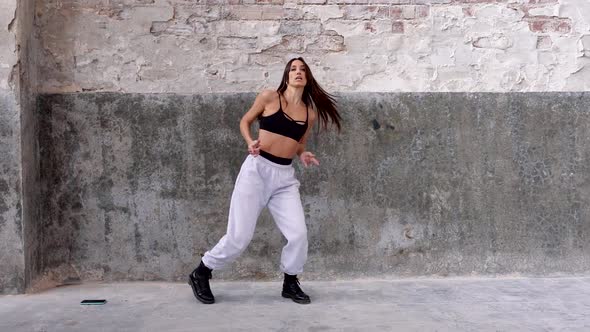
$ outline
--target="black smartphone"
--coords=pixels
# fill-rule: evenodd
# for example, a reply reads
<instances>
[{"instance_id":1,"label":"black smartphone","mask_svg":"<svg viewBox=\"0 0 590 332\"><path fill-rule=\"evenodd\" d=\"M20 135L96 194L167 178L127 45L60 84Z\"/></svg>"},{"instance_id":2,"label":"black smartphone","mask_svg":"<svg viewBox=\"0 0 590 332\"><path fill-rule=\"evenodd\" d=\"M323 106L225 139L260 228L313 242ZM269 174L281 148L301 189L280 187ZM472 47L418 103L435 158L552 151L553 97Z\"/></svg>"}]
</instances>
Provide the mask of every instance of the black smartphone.
<instances>
[{"instance_id":1,"label":"black smartphone","mask_svg":"<svg viewBox=\"0 0 590 332\"><path fill-rule=\"evenodd\" d=\"M107 303L107 300L105 299L86 299L80 302L81 305L103 305Z\"/></svg>"}]
</instances>

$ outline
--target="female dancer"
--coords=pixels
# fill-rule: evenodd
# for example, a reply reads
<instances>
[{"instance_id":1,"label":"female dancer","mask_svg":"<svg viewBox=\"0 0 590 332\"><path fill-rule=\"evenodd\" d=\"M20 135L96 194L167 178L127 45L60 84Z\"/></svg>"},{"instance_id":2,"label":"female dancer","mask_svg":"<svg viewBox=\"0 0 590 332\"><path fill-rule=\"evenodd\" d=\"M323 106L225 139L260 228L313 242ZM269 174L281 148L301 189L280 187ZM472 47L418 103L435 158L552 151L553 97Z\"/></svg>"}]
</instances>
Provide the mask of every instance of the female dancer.
<instances>
[{"instance_id":1,"label":"female dancer","mask_svg":"<svg viewBox=\"0 0 590 332\"><path fill-rule=\"evenodd\" d=\"M319 164L314 154L305 150L306 140L314 123L319 116L322 128L326 129L329 122L335 124L339 131L341 117L336 109L334 98L322 89L315 80L308 66L302 58L290 59L286 66L278 91L264 90L258 95L249 111L241 118L240 131L247 144L249 154L242 166L236 181L231 200L228 221L227 232L213 248L205 253L199 265L189 276L189 283L196 298L203 303L210 304L215 302L209 283L212 270L219 269L236 259L246 248L253 236L257 219L262 209L267 206L280 230L287 240L281 254L281 269L284 274L282 296L301 304L310 303L310 298L301 290L297 277L302 271L307 258L307 231L299 191L299 181L295 178L291 160L296 154L305 167ZM260 126L257 140L252 139L250 129L251 125L258 118Z\"/></svg>"}]
</instances>

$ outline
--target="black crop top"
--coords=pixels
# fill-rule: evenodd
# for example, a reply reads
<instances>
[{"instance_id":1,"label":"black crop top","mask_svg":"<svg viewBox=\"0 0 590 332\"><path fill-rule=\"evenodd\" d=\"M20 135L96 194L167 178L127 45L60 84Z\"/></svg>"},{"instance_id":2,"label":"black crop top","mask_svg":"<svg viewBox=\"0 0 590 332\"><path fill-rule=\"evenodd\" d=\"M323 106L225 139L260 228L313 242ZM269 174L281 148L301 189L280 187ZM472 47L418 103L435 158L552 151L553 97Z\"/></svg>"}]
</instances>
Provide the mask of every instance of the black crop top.
<instances>
[{"instance_id":1,"label":"black crop top","mask_svg":"<svg viewBox=\"0 0 590 332\"><path fill-rule=\"evenodd\" d=\"M279 110L271 115L265 116L260 115L259 119L260 129L288 137L298 142L299 142L306 132L308 125L308 110L306 106L306 121L297 121L293 119L282 110L281 99L279 93Z\"/></svg>"}]
</instances>

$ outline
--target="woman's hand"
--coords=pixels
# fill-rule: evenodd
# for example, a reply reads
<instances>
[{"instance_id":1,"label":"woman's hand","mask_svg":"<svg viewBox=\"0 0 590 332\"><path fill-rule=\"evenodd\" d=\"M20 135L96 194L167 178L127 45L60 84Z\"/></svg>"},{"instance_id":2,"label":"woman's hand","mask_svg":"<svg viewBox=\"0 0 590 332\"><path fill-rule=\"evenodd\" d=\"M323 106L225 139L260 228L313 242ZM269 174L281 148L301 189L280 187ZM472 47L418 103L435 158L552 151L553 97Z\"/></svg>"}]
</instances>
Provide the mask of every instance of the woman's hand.
<instances>
[{"instance_id":1,"label":"woman's hand","mask_svg":"<svg viewBox=\"0 0 590 332\"><path fill-rule=\"evenodd\" d=\"M256 157L257 156L259 155L260 151L260 140L253 140L248 146L248 153Z\"/></svg>"},{"instance_id":2,"label":"woman's hand","mask_svg":"<svg viewBox=\"0 0 590 332\"><path fill-rule=\"evenodd\" d=\"M303 151L299 156L300 159L304 166L307 167L312 164L314 164L317 166L319 166L319 161L316 159L314 154L308 151Z\"/></svg>"}]
</instances>

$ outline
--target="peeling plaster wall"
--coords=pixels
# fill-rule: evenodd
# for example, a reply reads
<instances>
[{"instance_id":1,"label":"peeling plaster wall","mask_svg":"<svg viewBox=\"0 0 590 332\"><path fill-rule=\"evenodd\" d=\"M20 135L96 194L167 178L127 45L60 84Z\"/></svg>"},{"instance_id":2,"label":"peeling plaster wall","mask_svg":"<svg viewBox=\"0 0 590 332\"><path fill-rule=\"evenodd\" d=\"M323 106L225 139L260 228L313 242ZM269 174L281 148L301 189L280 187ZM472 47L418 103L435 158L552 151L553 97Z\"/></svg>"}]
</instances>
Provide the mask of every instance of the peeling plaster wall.
<instances>
[{"instance_id":1,"label":"peeling plaster wall","mask_svg":"<svg viewBox=\"0 0 590 332\"><path fill-rule=\"evenodd\" d=\"M41 92L111 91L147 93L154 92L171 92L188 93L254 91L277 85L285 62L289 57L303 55L313 67L315 76L330 91L586 91L590 89L590 3L586 0L200 0L196 1L174 0L97 0L37 1L37 12L43 52L40 67L39 88Z\"/></svg>"}]
</instances>

